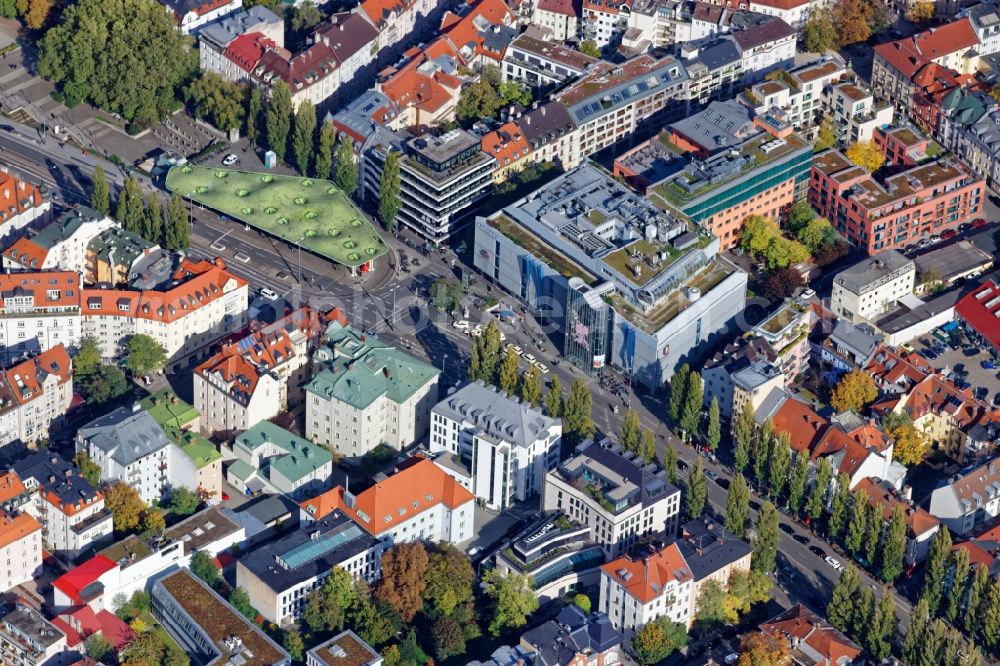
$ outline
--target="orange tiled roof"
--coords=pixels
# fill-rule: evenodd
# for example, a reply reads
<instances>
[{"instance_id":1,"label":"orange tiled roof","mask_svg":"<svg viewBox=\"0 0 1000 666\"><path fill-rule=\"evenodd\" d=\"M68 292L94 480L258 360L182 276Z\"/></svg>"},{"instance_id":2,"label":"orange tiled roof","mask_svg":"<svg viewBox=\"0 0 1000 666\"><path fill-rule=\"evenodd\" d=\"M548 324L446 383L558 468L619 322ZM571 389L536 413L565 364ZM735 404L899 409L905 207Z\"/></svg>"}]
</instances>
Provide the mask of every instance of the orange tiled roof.
<instances>
[{"instance_id":1,"label":"orange tiled roof","mask_svg":"<svg viewBox=\"0 0 1000 666\"><path fill-rule=\"evenodd\" d=\"M41 524L32 516L26 513L21 513L12 517L5 513L0 512L0 548L3 548L11 544L19 541L25 537L37 531L41 531Z\"/></svg>"},{"instance_id":2,"label":"orange tiled roof","mask_svg":"<svg viewBox=\"0 0 1000 666\"><path fill-rule=\"evenodd\" d=\"M382 92L400 107L414 106L430 113L436 112L456 97L460 85L454 77L438 72L427 74L416 69L427 58L422 54L406 64L389 79L382 84Z\"/></svg>"},{"instance_id":3,"label":"orange tiled roof","mask_svg":"<svg viewBox=\"0 0 1000 666\"><path fill-rule=\"evenodd\" d=\"M771 419L776 432L787 432L790 437L790 442L793 449L798 452L812 450L824 427L828 425L828 421L813 410L808 404L793 398L787 398Z\"/></svg>"},{"instance_id":4,"label":"orange tiled roof","mask_svg":"<svg viewBox=\"0 0 1000 666\"><path fill-rule=\"evenodd\" d=\"M921 381L929 374L933 374L933 369L928 365L926 360L914 353L902 353L892 348L880 343L865 369L876 380L876 384L882 387L892 385L911 386Z\"/></svg>"},{"instance_id":5,"label":"orange tiled roof","mask_svg":"<svg viewBox=\"0 0 1000 666\"><path fill-rule=\"evenodd\" d=\"M6 171L0 171L0 224L7 221L31 208L39 206L43 203L42 195L38 187L18 179Z\"/></svg>"},{"instance_id":6,"label":"orange tiled roof","mask_svg":"<svg viewBox=\"0 0 1000 666\"><path fill-rule=\"evenodd\" d=\"M57 375L59 385L66 383L71 377L71 360L65 347L62 343L34 357L21 362L7 369L3 372L15 398L22 406L40 397L44 394L43 382L48 375Z\"/></svg>"},{"instance_id":7,"label":"orange tiled roof","mask_svg":"<svg viewBox=\"0 0 1000 666\"><path fill-rule=\"evenodd\" d=\"M958 428L966 430L980 421L990 411L987 405L973 397L969 391L960 389L951 382L932 374L920 382L911 390L905 400L905 405L912 417L916 420L932 412L940 416L949 416Z\"/></svg>"},{"instance_id":8,"label":"orange tiled roof","mask_svg":"<svg viewBox=\"0 0 1000 666\"><path fill-rule=\"evenodd\" d=\"M680 583L692 581L693 577L676 543L672 543L657 552L644 558L634 559L624 556L601 566L602 570L618 584L622 586L628 594L645 604L661 596L663 590L672 580Z\"/></svg>"},{"instance_id":9,"label":"orange tiled roof","mask_svg":"<svg viewBox=\"0 0 1000 666\"><path fill-rule=\"evenodd\" d=\"M825 659L827 664L838 664L852 661L860 655L863 649L824 620L801 605L798 604L761 625L761 631L774 636L783 636L796 639L789 642L796 644L804 642Z\"/></svg>"},{"instance_id":10,"label":"orange tiled roof","mask_svg":"<svg viewBox=\"0 0 1000 666\"><path fill-rule=\"evenodd\" d=\"M459 484L430 460L422 456L415 456L401 466L400 471L355 496L354 508L348 507L344 498L344 489L339 486L315 498L302 502L300 506L317 520L335 510L343 511L371 534L376 536L428 509L442 503L453 510L475 499L474 495Z\"/></svg>"},{"instance_id":11,"label":"orange tiled roof","mask_svg":"<svg viewBox=\"0 0 1000 666\"><path fill-rule=\"evenodd\" d=\"M7 471L0 474L0 502L4 502L23 494L26 490L23 484L17 475L12 471Z\"/></svg>"},{"instance_id":12,"label":"orange tiled roof","mask_svg":"<svg viewBox=\"0 0 1000 666\"><path fill-rule=\"evenodd\" d=\"M80 277L77 273L65 271L42 271L40 272L0 274L0 292L5 298L12 296L33 297L34 308L68 308L79 307L81 302ZM0 299L0 312L3 312L3 301Z\"/></svg>"},{"instance_id":13,"label":"orange tiled roof","mask_svg":"<svg viewBox=\"0 0 1000 666\"><path fill-rule=\"evenodd\" d=\"M482 140L482 150L495 158L498 166L504 166L516 162L529 154L530 146L515 122L508 122L498 129L485 135Z\"/></svg>"},{"instance_id":14,"label":"orange tiled roof","mask_svg":"<svg viewBox=\"0 0 1000 666\"><path fill-rule=\"evenodd\" d=\"M969 19L965 18L921 32L909 37L875 46L874 51L905 78L912 78L924 64L952 53L977 46L979 41Z\"/></svg>"},{"instance_id":15,"label":"orange tiled roof","mask_svg":"<svg viewBox=\"0 0 1000 666\"><path fill-rule=\"evenodd\" d=\"M364 13L375 26L381 28L387 23L390 18L397 16L408 10L416 4L416 0L363 0L359 6L360 10Z\"/></svg>"},{"instance_id":16,"label":"orange tiled roof","mask_svg":"<svg viewBox=\"0 0 1000 666\"><path fill-rule=\"evenodd\" d=\"M457 23L446 17L442 24L440 32L447 37L458 51L471 46L474 54L486 56L498 61L502 59L504 53L488 50L485 46L483 32L491 26L511 26L515 21L514 15L503 0L481 0L465 15Z\"/></svg>"},{"instance_id":17,"label":"orange tiled roof","mask_svg":"<svg viewBox=\"0 0 1000 666\"><path fill-rule=\"evenodd\" d=\"M876 450L880 453L884 453L890 444L890 440L884 431L872 424L866 424L857 428L848 433L855 441L868 448Z\"/></svg>"},{"instance_id":18,"label":"orange tiled roof","mask_svg":"<svg viewBox=\"0 0 1000 666\"><path fill-rule=\"evenodd\" d=\"M891 518L893 508L897 503L904 507L905 517L909 535L912 539L940 526L939 520L925 510L905 502L867 476L859 482L855 489L855 493L862 488L866 491L870 505L875 506L881 505L883 510L883 519L888 522Z\"/></svg>"},{"instance_id":19,"label":"orange tiled roof","mask_svg":"<svg viewBox=\"0 0 1000 666\"><path fill-rule=\"evenodd\" d=\"M30 269L36 269L42 266L48 254L48 249L41 246L26 237L21 237L3 252L3 256L12 262Z\"/></svg>"}]
</instances>

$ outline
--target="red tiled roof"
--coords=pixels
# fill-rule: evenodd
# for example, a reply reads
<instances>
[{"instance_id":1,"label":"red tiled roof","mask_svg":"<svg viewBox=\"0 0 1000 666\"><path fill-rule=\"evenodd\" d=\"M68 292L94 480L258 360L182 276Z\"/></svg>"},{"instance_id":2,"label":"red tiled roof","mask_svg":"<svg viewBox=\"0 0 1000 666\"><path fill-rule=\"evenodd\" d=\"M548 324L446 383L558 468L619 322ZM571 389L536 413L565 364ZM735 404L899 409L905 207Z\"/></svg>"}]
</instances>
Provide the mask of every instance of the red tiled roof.
<instances>
[{"instance_id":1,"label":"red tiled roof","mask_svg":"<svg viewBox=\"0 0 1000 666\"><path fill-rule=\"evenodd\" d=\"M11 471L7 471L0 474L0 503L15 498L25 492L25 487L15 472Z\"/></svg>"},{"instance_id":2,"label":"red tiled roof","mask_svg":"<svg viewBox=\"0 0 1000 666\"><path fill-rule=\"evenodd\" d=\"M914 353L902 353L892 348L880 343L865 369L868 374L872 375L879 387L897 384L907 387L913 386L934 372L925 359Z\"/></svg>"},{"instance_id":3,"label":"red tiled roof","mask_svg":"<svg viewBox=\"0 0 1000 666\"><path fill-rule=\"evenodd\" d=\"M540 10L572 17L579 17L581 13L581 5L579 0L539 0L537 4L537 9Z\"/></svg>"},{"instance_id":4,"label":"red tiled roof","mask_svg":"<svg viewBox=\"0 0 1000 666\"><path fill-rule=\"evenodd\" d=\"M860 655L863 649L824 620L801 605L798 604L761 625L761 631L776 636L783 636L794 640L789 641L794 644L806 643L829 664L838 664L852 661Z\"/></svg>"},{"instance_id":5,"label":"red tiled roof","mask_svg":"<svg viewBox=\"0 0 1000 666\"><path fill-rule=\"evenodd\" d=\"M897 497L891 492L867 476L859 482L854 491L864 489L868 497L869 504L873 506L881 505L883 512L883 519L888 522L891 518L893 507L897 504L903 506L905 514L905 520L910 538L915 538L939 527L940 523L935 517L922 508L915 507Z\"/></svg>"},{"instance_id":6,"label":"red tiled roof","mask_svg":"<svg viewBox=\"0 0 1000 666\"><path fill-rule=\"evenodd\" d=\"M693 580L693 577L676 543L672 543L657 552L644 558L634 559L624 556L601 566L602 570L630 595L645 604L661 596L663 590L672 580L681 583Z\"/></svg>"},{"instance_id":7,"label":"red tiled roof","mask_svg":"<svg viewBox=\"0 0 1000 666\"><path fill-rule=\"evenodd\" d=\"M505 124L498 129L485 135L482 140L482 150L495 158L499 167L516 162L529 154L531 148L516 123L511 121Z\"/></svg>"},{"instance_id":8,"label":"red tiled roof","mask_svg":"<svg viewBox=\"0 0 1000 666\"><path fill-rule=\"evenodd\" d=\"M247 72L252 72L257 65L265 51L276 46L275 42L259 32L251 32L239 36L227 45L225 52L226 57Z\"/></svg>"},{"instance_id":9,"label":"red tiled roof","mask_svg":"<svg viewBox=\"0 0 1000 666\"><path fill-rule=\"evenodd\" d=\"M916 385L907 396L904 403L912 418L916 420L932 412L941 416L948 415L958 428L966 430L980 421L989 410L987 405L973 397L969 391L960 389L951 382L936 375L930 375Z\"/></svg>"},{"instance_id":10,"label":"red tiled roof","mask_svg":"<svg viewBox=\"0 0 1000 666\"><path fill-rule=\"evenodd\" d=\"M797 452L812 450L822 431L828 424L827 420L818 414L807 404L789 396L772 418L772 422L777 433L785 432L789 433L791 446Z\"/></svg>"},{"instance_id":11,"label":"red tiled roof","mask_svg":"<svg viewBox=\"0 0 1000 666\"><path fill-rule=\"evenodd\" d=\"M474 53L498 60L502 59L503 53L491 51L484 46L483 32L491 26L511 26L515 21L515 16L503 0L480 0L474 7L457 22L448 21L447 28L443 20L440 32L446 36L458 51L473 46ZM568 0L574 2L579 0Z\"/></svg>"},{"instance_id":12,"label":"red tiled roof","mask_svg":"<svg viewBox=\"0 0 1000 666\"><path fill-rule=\"evenodd\" d=\"M89 560L59 577L53 582L53 586L61 591L77 603L84 603L80 598L81 591L89 585L97 581L104 574L118 566L115 562L103 555L99 554Z\"/></svg>"},{"instance_id":13,"label":"red tiled roof","mask_svg":"<svg viewBox=\"0 0 1000 666\"><path fill-rule=\"evenodd\" d=\"M396 16L411 8L416 4L416 0L363 0L359 6L360 10L364 12L372 23L377 27L383 27L389 18Z\"/></svg>"},{"instance_id":14,"label":"red tiled roof","mask_svg":"<svg viewBox=\"0 0 1000 666\"><path fill-rule=\"evenodd\" d=\"M0 511L0 548L4 548L13 543L17 542L33 533L42 529L38 520L29 514L23 513L12 516Z\"/></svg>"},{"instance_id":15,"label":"red tiled roof","mask_svg":"<svg viewBox=\"0 0 1000 666\"><path fill-rule=\"evenodd\" d=\"M65 271L43 271L39 272L0 274L0 293L13 296L33 296L34 308L79 308L81 302L80 277L77 273ZM0 299L0 312L3 312L3 303Z\"/></svg>"},{"instance_id":16,"label":"red tiled roof","mask_svg":"<svg viewBox=\"0 0 1000 666\"><path fill-rule=\"evenodd\" d=\"M415 106L425 111L433 113L439 110L453 99L461 86L454 77L438 72L426 74L416 69L427 58L422 54L406 64L389 79L382 83L382 92L401 108Z\"/></svg>"},{"instance_id":17,"label":"red tiled roof","mask_svg":"<svg viewBox=\"0 0 1000 666\"><path fill-rule=\"evenodd\" d=\"M22 236L3 252L3 256L12 262L29 269L36 269L41 268L48 254L48 249L39 245L30 239Z\"/></svg>"},{"instance_id":18,"label":"red tiled roof","mask_svg":"<svg viewBox=\"0 0 1000 666\"><path fill-rule=\"evenodd\" d=\"M966 18L936 27L909 37L877 45L873 48L875 52L904 77L912 79L919 69L929 62L955 52L978 46L978 39L969 19Z\"/></svg>"},{"instance_id":19,"label":"red tiled roof","mask_svg":"<svg viewBox=\"0 0 1000 666\"><path fill-rule=\"evenodd\" d=\"M956 305L956 312L969 325L988 340L994 348L1000 350L1000 284L992 280L985 280L981 285L958 301Z\"/></svg>"},{"instance_id":20,"label":"red tiled roof","mask_svg":"<svg viewBox=\"0 0 1000 666\"><path fill-rule=\"evenodd\" d=\"M115 615L103 609L96 613L89 605L81 605L61 611L51 622L66 634L68 647L73 648L85 641L88 636L95 634L100 634L118 651L122 648L133 638L134 633L128 625Z\"/></svg>"},{"instance_id":21,"label":"red tiled roof","mask_svg":"<svg viewBox=\"0 0 1000 666\"><path fill-rule=\"evenodd\" d=\"M37 186L32 185L16 178L8 172L0 171L0 224L7 221L31 208L40 206L43 202L41 193Z\"/></svg>"},{"instance_id":22,"label":"red tiled roof","mask_svg":"<svg viewBox=\"0 0 1000 666\"><path fill-rule=\"evenodd\" d=\"M15 399L22 405L26 404L40 397L44 394L43 382L48 375L57 375L59 385L66 383L71 377L71 360L65 347L62 343L32 358L21 362L7 369L3 373L12 390Z\"/></svg>"}]
</instances>

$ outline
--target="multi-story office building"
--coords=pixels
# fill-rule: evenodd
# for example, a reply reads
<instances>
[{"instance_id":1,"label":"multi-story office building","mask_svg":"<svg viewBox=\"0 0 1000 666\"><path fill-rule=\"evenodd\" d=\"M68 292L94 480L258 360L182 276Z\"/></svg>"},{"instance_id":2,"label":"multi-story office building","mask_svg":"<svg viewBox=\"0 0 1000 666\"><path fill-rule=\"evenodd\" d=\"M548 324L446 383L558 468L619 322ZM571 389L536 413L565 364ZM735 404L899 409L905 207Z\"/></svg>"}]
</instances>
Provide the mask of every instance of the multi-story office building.
<instances>
[{"instance_id":1,"label":"multi-story office building","mask_svg":"<svg viewBox=\"0 0 1000 666\"><path fill-rule=\"evenodd\" d=\"M891 249L903 249L939 235L947 229L956 229L963 222L981 213L985 197L985 182L950 157L928 161L888 177L881 183L866 170L852 163L838 150L829 150L813 159L809 190L809 203L853 244L872 254Z\"/></svg>"},{"instance_id":2,"label":"multi-story office building","mask_svg":"<svg viewBox=\"0 0 1000 666\"><path fill-rule=\"evenodd\" d=\"M117 228L117 223L95 210L81 205L67 211L35 233L18 239L3 251L3 267L27 271L54 270L84 273L86 267L87 245L97 235L109 229Z\"/></svg>"},{"instance_id":3,"label":"multi-story office building","mask_svg":"<svg viewBox=\"0 0 1000 666\"><path fill-rule=\"evenodd\" d=\"M25 273L13 273L0 275L0 291L3 295L0 311L0 355L7 361L53 348L61 344L70 349L74 349L79 345L82 330L80 309L81 295L79 274L71 272L51 271Z\"/></svg>"},{"instance_id":4,"label":"multi-story office building","mask_svg":"<svg viewBox=\"0 0 1000 666\"><path fill-rule=\"evenodd\" d=\"M504 54L502 72L504 80L524 83L540 93L544 93L581 75L599 60L554 42L530 26L527 31L513 40L508 46Z\"/></svg>"},{"instance_id":5,"label":"multi-story office building","mask_svg":"<svg viewBox=\"0 0 1000 666\"><path fill-rule=\"evenodd\" d=\"M713 336L727 325L743 307L747 276L717 255L718 240L688 230L687 225L666 214L595 167L587 164L560 176L535 193L488 218L477 220L474 265L481 273L524 302L533 314L561 330L566 353L584 372L593 373L609 362L648 386L658 386L668 380L680 358L687 360L704 352Z\"/></svg>"},{"instance_id":6,"label":"multi-story office building","mask_svg":"<svg viewBox=\"0 0 1000 666\"><path fill-rule=\"evenodd\" d=\"M326 343L317 349L314 358L320 368L305 388L306 412L306 438L329 447L341 455L354 457L363 455L383 443L399 450L406 448L424 436L428 429L430 408L438 402L438 369L335 320L328 326Z\"/></svg>"},{"instance_id":7,"label":"multi-story office building","mask_svg":"<svg viewBox=\"0 0 1000 666\"><path fill-rule=\"evenodd\" d=\"M546 475L542 509L562 511L571 521L590 528L592 541L602 546L608 558L618 557L644 536L659 534L671 536L676 532L680 506L680 490L667 481L665 470L647 464L630 453L623 452L620 446L606 439L601 442L584 441L572 457Z\"/></svg>"},{"instance_id":8,"label":"multi-story office building","mask_svg":"<svg viewBox=\"0 0 1000 666\"><path fill-rule=\"evenodd\" d=\"M853 323L875 319L903 297L912 293L915 282L915 266L913 262L896 250L887 250L840 272L834 278L831 299L831 307L835 315L847 319Z\"/></svg>"},{"instance_id":9,"label":"multi-story office building","mask_svg":"<svg viewBox=\"0 0 1000 666\"><path fill-rule=\"evenodd\" d=\"M479 381L467 384L449 395L431 410L430 452L446 454L436 459L440 466L493 510L506 510L512 502L525 500L532 496L541 494L546 473L559 462L562 424L515 398L508 397L496 388Z\"/></svg>"}]
</instances>

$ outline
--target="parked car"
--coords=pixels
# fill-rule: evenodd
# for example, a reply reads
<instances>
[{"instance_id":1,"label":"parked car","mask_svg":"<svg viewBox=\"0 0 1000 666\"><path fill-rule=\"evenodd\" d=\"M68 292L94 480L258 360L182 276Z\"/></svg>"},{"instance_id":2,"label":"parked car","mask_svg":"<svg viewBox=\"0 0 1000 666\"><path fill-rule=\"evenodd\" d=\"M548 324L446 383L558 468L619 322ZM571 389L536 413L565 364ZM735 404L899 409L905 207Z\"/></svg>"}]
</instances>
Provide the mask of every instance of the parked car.
<instances>
[{"instance_id":1,"label":"parked car","mask_svg":"<svg viewBox=\"0 0 1000 666\"><path fill-rule=\"evenodd\" d=\"M226 155L222 162L223 166L231 166L236 164L239 160L238 156L233 153Z\"/></svg>"},{"instance_id":2,"label":"parked car","mask_svg":"<svg viewBox=\"0 0 1000 666\"><path fill-rule=\"evenodd\" d=\"M971 224L971 228L975 229L986 225L986 220L982 218L978 218L973 220Z\"/></svg>"},{"instance_id":3,"label":"parked car","mask_svg":"<svg viewBox=\"0 0 1000 666\"><path fill-rule=\"evenodd\" d=\"M276 292L271 289L267 287L262 287L260 290L260 296L268 300L273 301L278 300L279 296Z\"/></svg>"},{"instance_id":4,"label":"parked car","mask_svg":"<svg viewBox=\"0 0 1000 666\"><path fill-rule=\"evenodd\" d=\"M809 546L809 550L818 557L825 559L827 556L824 550L816 546Z\"/></svg>"},{"instance_id":5,"label":"parked car","mask_svg":"<svg viewBox=\"0 0 1000 666\"><path fill-rule=\"evenodd\" d=\"M678 470L683 471L687 471L689 468L688 464L684 461L682 460L678 460L677 463Z\"/></svg>"},{"instance_id":6,"label":"parked car","mask_svg":"<svg viewBox=\"0 0 1000 666\"><path fill-rule=\"evenodd\" d=\"M903 343L899 345L899 348L906 352L911 353L915 351L914 347L908 343Z\"/></svg>"},{"instance_id":7,"label":"parked car","mask_svg":"<svg viewBox=\"0 0 1000 666\"><path fill-rule=\"evenodd\" d=\"M471 325L468 320L458 320L452 323L453 328L460 330L468 331Z\"/></svg>"},{"instance_id":8,"label":"parked car","mask_svg":"<svg viewBox=\"0 0 1000 666\"><path fill-rule=\"evenodd\" d=\"M953 229L947 229L941 232L941 239L945 240L953 238L957 235L957 231Z\"/></svg>"},{"instance_id":9,"label":"parked car","mask_svg":"<svg viewBox=\"0 0 1000 666\"><path fill-rule=\"evenodd\" d=\"M796 534L792 534L792 538L799 543L804 545L808 545L811 541L809 537L802 535Z\"/></svg>"},{"instance_id":10,"label":"parked car","mask_svg":"<svg viewBox=\"0 0 1000 666\"><path fill-rule=\"evenodd\" d=\"M844 568L840 561L830 556L825 557L825 562L838 571Z\"/></svg>"},{"instance_id":11,"label":"parked car","mask_svg":"<svg viewBox=\"0 0 1000 666\"><path fill-rule=\"evenodd\" d=\"M991 360L985 360L981 362L981 368L989 370L994 370L998 368L997 364Z\"/></svg>"},{"instance_id":12,"label":"parked car","mask_svg":"<svg viewBox=\"0 0 1000 666\"><path fill-rule=\"evenodd\" d=\"M918 352L918 354L929 360L933 360L937 358L938 355L931 349L923 349Z\"/></svg>"},{"instance_id":13,"label":"parked car","mask_svg":"<svg viewBox=\"0 0 1000 666\"><path fill-rule=\"evenodd\" d=\"M709 479L714 481L718 479L719 477L714 471L705 469L707 470L704 471L705 476Z\"/></svg>"},{"instance_id":14,"label":"parked car","mask_svg":"<svg viewBox=\"0 0 1000 666\"><path fill-rule=\"evenodd\" d=\"M724 477L719 477L715 479L716 484L724 489L728 490L731 483L729 479Z\"/></svg>"}]
</instances>

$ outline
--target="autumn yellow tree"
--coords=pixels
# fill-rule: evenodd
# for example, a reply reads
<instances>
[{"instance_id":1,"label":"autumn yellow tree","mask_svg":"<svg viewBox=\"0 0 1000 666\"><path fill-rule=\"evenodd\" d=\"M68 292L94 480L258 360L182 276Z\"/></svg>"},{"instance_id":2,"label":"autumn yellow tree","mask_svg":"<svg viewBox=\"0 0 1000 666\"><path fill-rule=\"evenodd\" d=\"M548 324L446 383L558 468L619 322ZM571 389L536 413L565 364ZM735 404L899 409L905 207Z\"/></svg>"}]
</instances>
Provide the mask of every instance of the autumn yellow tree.
<instances>
[{"instance_id":1,"label":"autumn yellow tree","mask_svg":"<svg viewBox=\"0 0 1000 666\"><path fill-rule=\"evenodd\" d=\"M878 392L871 375L859 370L854 370L843 376L838 384L834 389L831 400L831 405L840 413L848 411L857 411L877 398Z\"/></svg>"},{"instance_id":2,"label":"autumn yellow tree","mask_svg":"<svg viewBox=\"0 0 1000 666\"><path fill-rule=\"evenodd\" d=\"M833 24L836 28L837 39L841 47L865 41L871 36L871 20L874 9L870 0L838 0L832 9Z\"/></svg>"},{"instance_id":3,"label":"autumn yellow tree","mask_svg":"<svg viewBox=\"0 0 1000 666\"><path fill-rule=\"evenodd\" d=\"M876 172L885 162L885 156L873 142L855 142L846 150L846 157L852 162L870 172Z\"/></svg>"},{"instance_id":4,"label":"autumn yellow tree","mask_svg":"<svg viewBox=\"0 0 1000 666\"><path fill-rule=\"evenodd\" d=\"M113 518L113 527L116 532L126 532L138 528L143 518L143 512L147 508L136 489L121 480L106 484L102 488L105 498L105 505L112 514Z\"/></svg>"},{"instance_id":5,"label":"autumn yellow tree","mask_svg":"<svg viewBox=\"0 0 1000 666\"><path fill-rule=\"evenodd\" d=\"M926 456L930 449L930 442L926 435L914 425L910 416L905 413L900 414L892 413L883 418L882 425L885 432L894 442L893 458L905 466L912 466L921 463Z\"/></svg>"},{"instance_id":6,"label":"autumn yellow tree","mask_svg":"<svg viewBox=\"0 0 1000 666\"><path fill-rule=\"evenodd\" d=\"M739 658L737 666L788 666L792 663L789 643L784 637L758 632L748 632L741 641Z\"/></svg>"},{"instance_id":7,"label":"autumn yellow tree","mask_svg":"<svg viewBox=\"0 0 1000 666\"><path fill-rule=\"evenodd\" d=\"M907 20L914 23L926 23L933 20L935 12L935 6L933 2L927 1L918 1L910 8L906 15Z\"/></svg>"},{"instance_id":8,"label":"autumn yellow tree","mask_svg":"<svg viewBox=\"0 0 1000 666\"><path fill-rule=\"evenodd\" d=\"M24 19L26 27L33 30L37 30L43 28L46 23L52 7L52 0L30 0L24 13Z\"/></svg>"}]
</instances>

